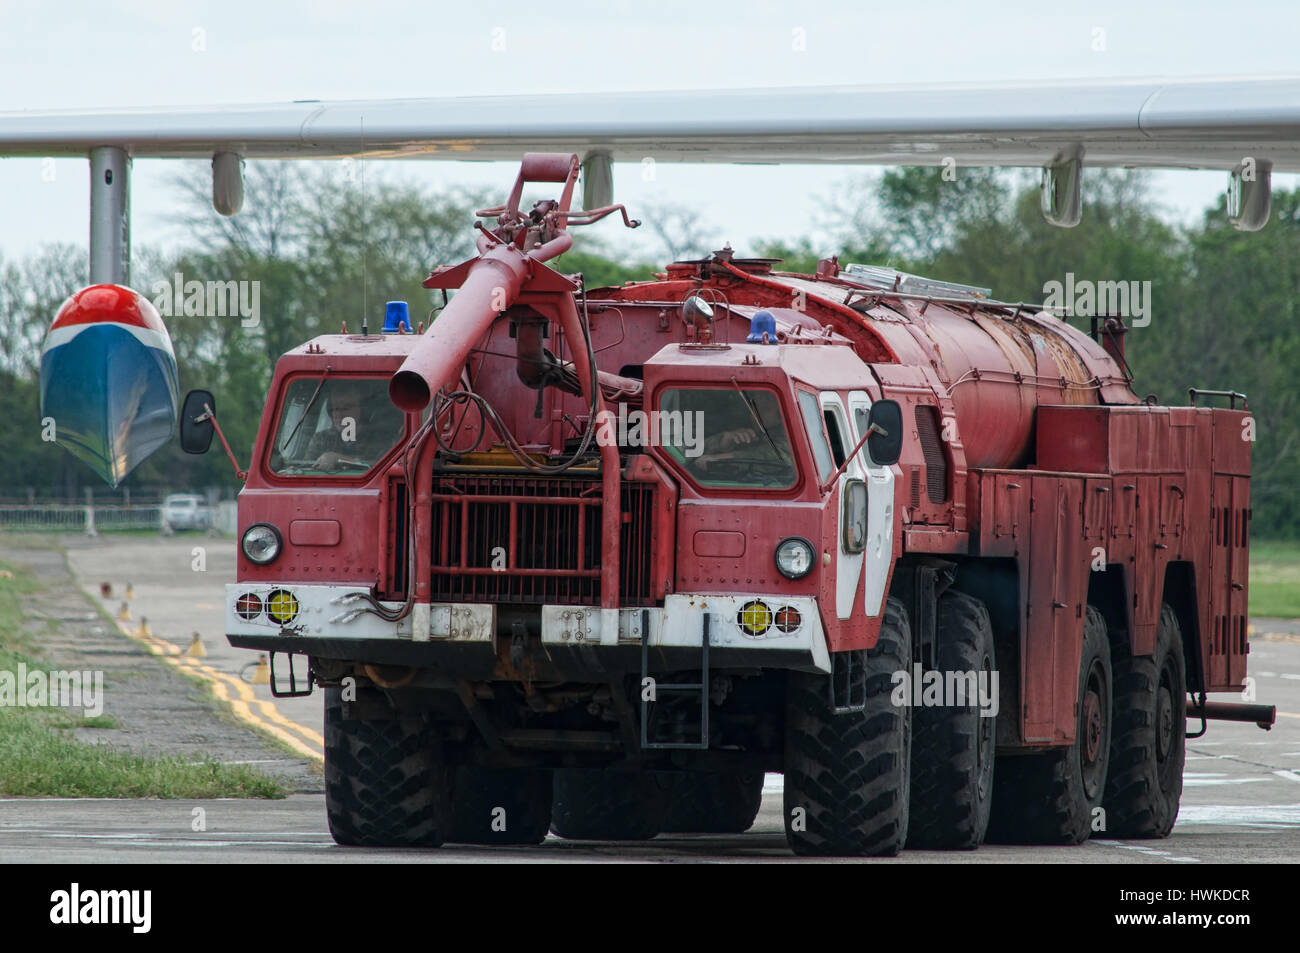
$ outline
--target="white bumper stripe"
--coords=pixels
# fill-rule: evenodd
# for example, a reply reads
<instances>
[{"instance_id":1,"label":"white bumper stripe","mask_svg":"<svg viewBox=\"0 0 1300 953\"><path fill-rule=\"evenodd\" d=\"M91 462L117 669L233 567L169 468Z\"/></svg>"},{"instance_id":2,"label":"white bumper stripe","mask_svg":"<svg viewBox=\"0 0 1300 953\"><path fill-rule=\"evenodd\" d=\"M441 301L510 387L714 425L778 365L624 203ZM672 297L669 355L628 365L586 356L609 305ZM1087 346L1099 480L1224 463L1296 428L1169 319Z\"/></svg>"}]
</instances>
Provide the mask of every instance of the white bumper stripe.
<instances>
[{"instance_id":1,"label":"white bumper stripe","mask_svg":"<svg viewBox=\"0 0 1300 953\"><path fill-rule=\"evenodd\" d=\"M774 650L803 653L818 670L830 671L828 650L815 599L805 597L791 598L757 595L733 596L669 594L662 608L603 610L597 607L545 605L541 607L542 643L560 646L609 646L641 644L643 623L648 622L651 646L697 648L702 645L704 617L710 618L710 646L758 652ZM288 584L276 585L228 584L225 619L229 635L314 637L336 639L387 639L416 641L492 643L496 629L496 606L489 604L416 604L407 618L394 625L361 608L367 604L357 596L368 591L362 587ZM760 636L745 635L736 623L740 608L757 597L774 612L786 605L799 611L802 622L793 632L782 633L774 626ZM269 619L264 611L253 620L243 620L235 610L238 597L250 592L262 600L275 589L289 590L301 604L297 617L284 627ZM399 609L402 603L382 602L386 608Z\"/></svg>"}]
</instances>

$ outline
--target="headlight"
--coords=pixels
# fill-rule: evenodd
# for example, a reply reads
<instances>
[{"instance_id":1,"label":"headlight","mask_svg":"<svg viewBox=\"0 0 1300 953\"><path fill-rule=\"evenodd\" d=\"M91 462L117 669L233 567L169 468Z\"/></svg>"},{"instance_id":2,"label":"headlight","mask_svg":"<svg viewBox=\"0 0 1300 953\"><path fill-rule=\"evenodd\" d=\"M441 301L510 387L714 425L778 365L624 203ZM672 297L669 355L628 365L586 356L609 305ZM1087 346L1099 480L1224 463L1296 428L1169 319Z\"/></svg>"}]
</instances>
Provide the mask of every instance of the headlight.
<instances>
[{"instance_id":1,"label":"headlight","mask_svg":"<svg viewBox=\"0 0 1300 953\"><path fill-rule=\"evenodd\" d=\"M277 558L281 551L282 545L281 536L274 526L264 523L257 523L247 529L243 535L241 542L242 551L247 558L258 565L267 565Z\"/></svg>"},{"instance_id":2,"label":"headlight","mask_svg":"<svg viewBox=\"0 0 1300 953\"><path fill-rule=\"evenodd\" d=\"M269 593L266 598L266 611L268 616L277 623L284 625L292 621L298 613L299 609L298 599L288 590L278 589Z\"/></svg>"},{"instance_id":3,"label":"headlight","mask_svg":"<svg viewBox=\"0 0 1300 953\"><path fill-rule=\"evenodd\" d=\"M813 567L815 560L815 552L810 542L803 538L793 537L783 540L777 547L775 553L775 563L782 575L790 579L798 579L807 575Z\"/></svg>"}]
</instances>

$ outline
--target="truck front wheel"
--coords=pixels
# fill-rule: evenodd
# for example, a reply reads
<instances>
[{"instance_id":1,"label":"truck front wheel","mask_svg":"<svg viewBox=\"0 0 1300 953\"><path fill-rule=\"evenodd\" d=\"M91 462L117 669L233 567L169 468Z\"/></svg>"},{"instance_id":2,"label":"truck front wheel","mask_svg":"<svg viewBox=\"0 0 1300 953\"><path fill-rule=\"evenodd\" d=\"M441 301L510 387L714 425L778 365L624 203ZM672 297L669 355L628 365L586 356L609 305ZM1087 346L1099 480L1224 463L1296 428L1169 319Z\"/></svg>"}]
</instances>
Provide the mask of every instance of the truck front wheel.
<instances>
[{"instance_id":1,"label":"truck front wheel","mask_svg":"<svg viewBox=\"0 0 1300 953\"><path fill-rule=\"evenodd\" d=\"M1186 688L1184 652L1180 627L1172 607L1163 605L1153 657L1134 657L1126 644L1117 649L1115 661L1115 724L1111 747L1111 765L1105 801L1109 834L1120 837L1161 838L1169 834L1176 820L1181 795L1185 756Z\"/></svg>"},{"instance_id":2,"label":"truck front wheel","mask_svg":"<svg viewBox=\"0 0 1300 953\"><path fill-rule=\"evenodd\" d=\"M752 827L761 806L764 777L762 770L751 771L697 772L682 773L673 780L670 806L662 828L663 832L684 833L734 834L745 832Z\"/></svg>"},{"instance_id":3,"label":"truck front wheel","mask_svg":"<svg viewBox=\"0 0 1300 953\"><path fill-rule=\"evenodd\" d=\"M927 849L975 849L984 841L992 805L996 718L983 709L979 692L994 684L990 675L995 671L994 642L989 615L983 602L962 592L948 591L939 598L937 624L939 643L938 669L941 674L974 674L974 681L963 682L965 692L972 693L964 705L922 706L914 710L911 795L908 847Z\"/></svg>"},{"instance_id":4,"label":"truck front wheel","mask_svg":"<svg viewBox=\"0 0 1300 953\"><path fill-rule=\"evenodd\" d=\"M552 776L550 770L529 768L497 769L462 766L456 772L453 825L448 840L459 843L479 844L530 845L540 844L546 838L551 816L552 794Z\"/></svg>"},{"instance_id":5,"label":"truck front wheel","mask_svg":"<svg viewBox=\"0 0 1300 953\"><path fill-rule=\"evenodd\" d=\"M787 686L784 782L784 810L787 841L795 854L823 856L891 856L901 851L908 833L911 738L909 706L892 704L894 673L907 670L911 662L911 632L906 612L900 600L888 598L877 645L865 653L865 664L857 668L849 697L865 693L864 710L837 714L831 706L827 676L792 672Z\"/></svg>"},{"instance_id":6,"label":"truck front wheel","mask_svg":"<svg viewBox=\"0 0 1300 953\"><path fill-rule=\"evenodd\" d=\"M551 830L564 839L593 840L646 840L658 835L667 811L670 782L659 774L649 771L611 771L595 769L562 769L554 771L554 797L552 807Z\"/></svg>"},{"instance_id":7,"label":"truck front wheel","mask_svg":"<svg viewBox=\"0 0 1300 953\"><path fill-rule=\"evenodd\" d=\"M389 710L381 694L369 688L357 688L361 703L343 703L340 687L325 687L325 777L327 817L332 836L339 845L371 847L438 847L449 833L453 769L443 762L438 737L422 717L405 715Z\"/></svg>"},{"instance_id":8,"label":"truck front wheel","mask_svg":"<svg viewBox=\"0 0 1300 953\"><path fill-rule=\"evenodd\" d=\"M997 758L993 803L987 841L1002 843L1041 844L1080 844L1091 835L1095 818L1100 818L1110 759L1112 696L1111 657L1105 620L1096 608L1087 606L1078 687L1076 738L1074 744L1044 753Z\"/></svg>"}]
</instances>

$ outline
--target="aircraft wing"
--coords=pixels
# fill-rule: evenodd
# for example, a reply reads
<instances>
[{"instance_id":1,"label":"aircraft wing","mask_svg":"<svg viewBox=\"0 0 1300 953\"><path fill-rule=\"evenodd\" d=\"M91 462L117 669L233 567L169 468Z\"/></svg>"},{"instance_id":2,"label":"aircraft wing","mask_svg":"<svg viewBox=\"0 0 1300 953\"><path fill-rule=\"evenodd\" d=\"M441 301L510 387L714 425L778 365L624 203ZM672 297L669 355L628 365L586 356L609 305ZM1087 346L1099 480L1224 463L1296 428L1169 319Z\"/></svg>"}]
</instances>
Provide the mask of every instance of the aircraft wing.
<instances>
[{"instance_id":1,"label":"aircraft wing","mask_svg":"<svg viewBox=\"0 0 1300 953\"><path fill-rule=\"evenodd\" d=\"M967 86L845 87L567 94L338 102L313 101L245 106L0 113L0 156L85 156L93 147L115 146L133 157L207 157L229 151L250 158L404 157L427 159L515 159L527 151L605 153L614 161L655 161L939 165L950 159L960 165L1043 166L1064 155L1082 153L1084 165L1232 170L1247 156L1270 163L1274 172L1300 172L1300 77L1187 81L1148 80Z\"/></svg>"}]
</instances>

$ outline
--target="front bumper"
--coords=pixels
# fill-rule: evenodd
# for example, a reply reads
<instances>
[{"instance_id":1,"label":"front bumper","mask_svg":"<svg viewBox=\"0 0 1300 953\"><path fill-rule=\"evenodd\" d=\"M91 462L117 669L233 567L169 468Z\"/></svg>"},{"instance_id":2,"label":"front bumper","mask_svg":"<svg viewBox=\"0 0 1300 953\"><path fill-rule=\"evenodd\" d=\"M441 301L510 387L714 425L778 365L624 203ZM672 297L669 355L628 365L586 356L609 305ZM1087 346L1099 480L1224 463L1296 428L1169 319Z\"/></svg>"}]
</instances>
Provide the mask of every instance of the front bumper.
<instances>
[{"instance_id":1,"label":"front bumper","mask_svg":"<svg viewBox=\"0 0 1300 953\"><path fill-rule=\"evenodd\" d=\"M808 597L772 597L761 594L734 595L670 594L662 607L603 610L597 607L550 605L504 611L494 604L415 604L407 617L393 624L364 609L366 588L352 586L238 584L226 586L226 620L228 639L234 646L380 664L431 666L466 678L497 672L497 641L510 639L521 619L530 633L540 634L540 667L567 678L593 672L630 672L639 670L644 630L655 668L699 667L705 619L709 619L710 667L779 668L829 672L830 662L816 600ZM756 599L762 599L773 612L787 606L799 612L800 624L783 633L773 626L759 636L743 633L737 619L742 606ZM282 625L263 612L247 619L236 609L241 596L252 593L263 603L276 589L290 592L298 605L297 614ZM401 603L382 602L387 609L401 609Z\"/></svg>"}]
</instances>

